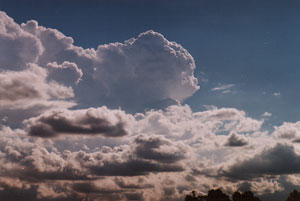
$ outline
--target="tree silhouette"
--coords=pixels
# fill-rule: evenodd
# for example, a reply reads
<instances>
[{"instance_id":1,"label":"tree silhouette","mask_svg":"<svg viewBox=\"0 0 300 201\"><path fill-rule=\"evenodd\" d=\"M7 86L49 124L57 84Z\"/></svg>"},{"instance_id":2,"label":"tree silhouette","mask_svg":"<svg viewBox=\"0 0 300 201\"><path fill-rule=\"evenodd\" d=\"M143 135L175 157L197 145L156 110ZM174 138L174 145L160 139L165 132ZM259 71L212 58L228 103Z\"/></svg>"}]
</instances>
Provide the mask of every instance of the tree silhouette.
<instances>
[{"instance_id":1,"label":"tree silhouette","mask_svg":"<svg viewBox=\"0 0 300 201\"><path fill-rule=\"evenodd\" d=\"M229 197L229 196L224 193L219 189L215 189L217 190L209 190L207 195L196 195L196 191L192 191L192 193L188 195L186 195L185 200L186 201L231 201ZM260 199L254 196L252 192L251 191L247 191L243 193L241 193L237 191L232 196L232 201L260 201ZM296 201L294 200L288 200L291 201Z\"/></svg>"},{"instance_id":2,"label":"tree silhouette","mask_svg":"<svg viewBox=\"0 0 300 201\"><path fill-rule=\"evenodd\" d=\"M289 194L289 196L286 201L300 201L300 192L299 192L296 190L295 190Z\"/></svg>"},{"instance_id":3,"label":"tree silhouette","mask_svg":"<svg viewBox=\"0 0 300 201\"><path fill-rule=\"evenodd\" d=\"M213 189L208 191L208 195L199 195L197 196L195 191L191 191L193 192L191 194L186 196L185 201L230 201L229 196L225 194L219 189L213 190Z\"/></svg>"},{"instance_id":4,"label":"tree silhouette","mask_svg":"<svg viewBox=\"0 0 300 201\"><path fill-rule=\"evenodd\" d=\"M241 193L237 191L232 195L232 200L235 201L260 201L260 199L254 196L254 195L251 191L247 191L243 193Z\"/></svg>"},{"instance_id":5,"label":"tree silhouette","mask_svg":"<svg viewBox=\"0 0 300 201\"><path fill-rule=\"evenodd\" d=\"M213 190L209 190L207 195L197 195L196 191L193 191L185 197L185 201L231 201L229 198L229 196L224 193L219 189L214 190L213 188ZM258 197L255 197L253 193L250 191L246 191L243 193L236 191L232 196L232 201L261 201ZM286 201L300 201L300 191L299 193L296 189L289 194L289 196Z\"/></svg>"}]
</instances>

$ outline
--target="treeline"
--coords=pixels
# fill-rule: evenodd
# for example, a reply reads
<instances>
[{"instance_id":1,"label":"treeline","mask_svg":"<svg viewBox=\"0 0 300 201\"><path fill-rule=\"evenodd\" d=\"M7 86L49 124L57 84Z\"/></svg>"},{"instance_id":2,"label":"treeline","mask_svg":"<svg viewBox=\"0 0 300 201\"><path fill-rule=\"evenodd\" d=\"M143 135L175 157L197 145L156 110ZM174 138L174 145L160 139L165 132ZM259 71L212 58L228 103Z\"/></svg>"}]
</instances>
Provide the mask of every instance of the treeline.
<instances>
[{"instance_id":1,"label":"treeline","mask_svg":"<svg viewBox=\"0 0 300 201\"><path fill-rule=\"evenodd\" d=\"M258 197L255 197L253 193L250 191L246 191L242 193L237 191L231 196L232 198L232 200L230 198L227 194L223 193L220 189L215 189L217 190L212 189L214 190L209 190L207 195L197 195L196 191L193 191L185 197L185 201L261 201ZM295 191L291 192L286 201L300 201L300 192L296 191L298 190L293 190Z\"/></svg>"}]
</instances>

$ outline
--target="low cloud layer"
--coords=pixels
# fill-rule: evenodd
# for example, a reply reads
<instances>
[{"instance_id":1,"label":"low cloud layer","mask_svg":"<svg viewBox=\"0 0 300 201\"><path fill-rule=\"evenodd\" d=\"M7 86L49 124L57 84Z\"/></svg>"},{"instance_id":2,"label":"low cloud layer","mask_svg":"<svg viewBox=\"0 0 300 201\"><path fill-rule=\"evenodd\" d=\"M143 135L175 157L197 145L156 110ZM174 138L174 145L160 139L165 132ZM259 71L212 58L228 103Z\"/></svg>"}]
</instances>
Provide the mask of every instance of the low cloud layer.
<instances>
[{"instance_id":1,"label":"low cloud layer","mask_svg":"<svg viewBox=\"0 0 300 201\"><path fill-rule=\"evenodd\" d=\"M276 138L271 138L264 134L259 126L261 121L250 118L242 111L230 108L214 109L193 113L189 106L169 106L166 110L153 110L143 113L129 114L121 110L112 110L105 107L82 110L53 110L24 122L25 130L19 129L13 130L5 126L1 131L0 150L1 170L0 175L3 180L12 182L12 186L1 185L8 193L12 189L28 192L28 197L32 191L37 200L53 199L54 200L74 198L80 200L87 196L93 200L106 200L115 199L126 200L139 197L143 200L178 199L182 199L186 193L195 188L205 191L215 186L216 182L214 178L224 178L217 182L219 186L228 185L233 190L239 188L241 184L238 179L249 182L252 190L259 193L266 193L273 187L271 181L264 177L267 170L259 172L253 164L253 171L243 167L256 162L246 162L257 159L259 155L268 156L263 148L265 141L276 143ZM116 136L110 129L102 129L102 122L106 122L112 127L123 121L124 133L118 131ZM38 129L32 138L32 131L39 126L52 129L53 135ZM252 125L252 129L248 126L246 137L239 133L241 124ZM233 163L243 156L249 156L245 162ZM115 138L113 145L107 146L105 140ZM258 146L257 153L253 153L251 146ZM238 145L239 152L235 151L230 147ZM242 177L245 170L247 175L256 174L246 178ZM13 180L18 180L22 185L16 186ZM269 184L262 190L256 186ZM289 172L282 167L282 172L287 171L286 174L292 174L297 172ZM227 129L232 131L230 136L221 133L228 133ZM247 146L241 146L247 137ZM73 144L83 145L75 148ZM45 183L50 187L44 188ZM255 180L255 178L262 178L262 180ZM256 143L258 137L260 144ZM276 191L281 191L281 187ZM63 143L64 147L59 146Z\"/></svg>"}]
</instances>

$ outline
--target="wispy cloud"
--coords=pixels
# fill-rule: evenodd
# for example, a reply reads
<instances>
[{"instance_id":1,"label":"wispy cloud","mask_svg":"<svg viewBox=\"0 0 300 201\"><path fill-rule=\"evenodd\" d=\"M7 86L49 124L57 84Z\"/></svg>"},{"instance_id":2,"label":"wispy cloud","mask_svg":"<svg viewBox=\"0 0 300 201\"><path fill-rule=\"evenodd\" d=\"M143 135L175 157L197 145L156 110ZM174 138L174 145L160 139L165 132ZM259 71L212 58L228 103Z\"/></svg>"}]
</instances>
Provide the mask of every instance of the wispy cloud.
<instances>
[{"instance_id":1,"label":"wispy cloud","mask_svg":"<svg viewBox=\"0 0 300 201\"><path fill-rule=\"evenodd\" d=\"M211 89L211 91L219 91L224 94L230 93L233 91L229 90L235 86L234 84L225 84L223 85L219 85Z\"/></svg>"}]
</instances>

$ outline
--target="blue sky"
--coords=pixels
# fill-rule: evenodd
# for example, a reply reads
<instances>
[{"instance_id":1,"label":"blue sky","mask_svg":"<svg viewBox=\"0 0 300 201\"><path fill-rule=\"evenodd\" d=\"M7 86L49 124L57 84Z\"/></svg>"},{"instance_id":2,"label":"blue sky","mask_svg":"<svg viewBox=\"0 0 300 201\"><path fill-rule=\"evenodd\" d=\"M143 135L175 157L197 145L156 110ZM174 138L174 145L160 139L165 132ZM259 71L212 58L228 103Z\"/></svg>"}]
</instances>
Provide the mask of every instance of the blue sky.
<instances>
[{"instance_id":1,"label":"blue sky","mask_svg":"<svg viewBox=\"0 0 300 201\"><path fill-rule=\"evenodd\" d=\"M34 1L0 0L0 200L13 201L17 198L26 201L63 200L82 201L86 198L95 201L128 200L155 201L171 200L176 201L183 200L185 195L193 190L203 193L212 188L220 188L230 195L235 191L251 190L264 201L282 201L292 189L300 189L300 111L299 107L300 91L300 2L295 0L282 1L276 0L226 0L148 1L144 0L104 1ZM15 197L9 197L10 192L15 192Z\"/></svg>"},{"instance_id":2,"label":"blue sky","mask_svg":"<svg viewBox=\"0 0 300 201\"><path fill-rule=\"evenodd\" d=\"M175 41L187 49L194 58L197 66L195 74L200 81L201 90L186 101L195 110L203 110L203 105L214 105L218 107L234 107L244 110L254 117L258 117L265 112L272 112L271 123L277 125L284 121L289 121L293 122L299 120L300 111L297 107L299 100L299 67L300 60L298 55L300 47L300 22L298 13L300 6L300 2L291 0L287 2L277 1L236 1L232 0L226 1L202 1L90 1L86 3L79 1L68 2L48 1L44 2L28 1L17 2L11 1L1 1L1 7L19 23L32 19L37 20L41 25L58 29L66 35L73 37L75 44L87 48L96 47L100 44L115 42L122 42L147 30L154 30L162 34L171 41ZM232 93L223 94L218 91L210 91L217 85L235 84L231 89ZM280 93L280 96L274 96L273 93Z\"/></svg>"}]
</instances>

